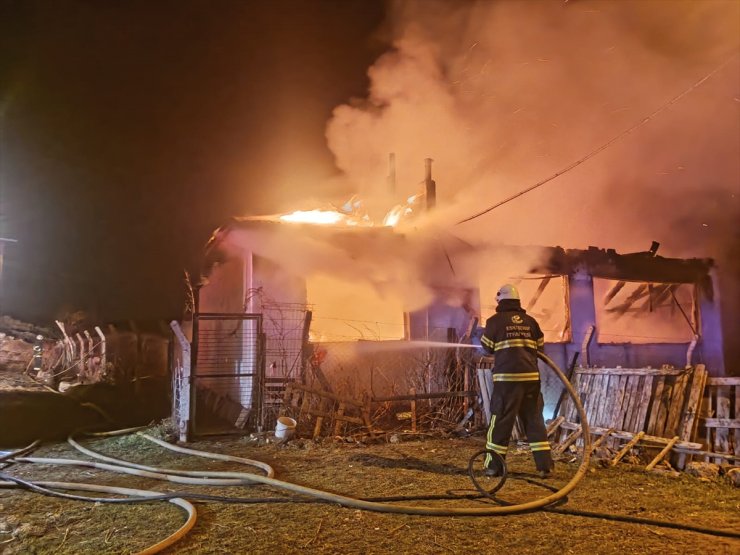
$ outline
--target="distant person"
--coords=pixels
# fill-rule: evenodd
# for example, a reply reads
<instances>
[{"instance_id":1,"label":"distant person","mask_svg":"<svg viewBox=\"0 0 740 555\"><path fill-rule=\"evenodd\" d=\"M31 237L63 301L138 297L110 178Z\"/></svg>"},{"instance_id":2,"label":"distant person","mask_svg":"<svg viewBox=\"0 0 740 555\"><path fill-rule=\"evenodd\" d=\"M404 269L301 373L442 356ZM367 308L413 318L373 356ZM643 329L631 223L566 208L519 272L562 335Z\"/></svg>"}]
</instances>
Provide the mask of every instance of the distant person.
<instances>
[{"instance_id":1,"label":"distant person","mask_svg":"<svg viewBox=\"0 0 740 555\"><path fill-rule=\"evenodd\" d=\"M496 295L497 303L496 314L487 319L481 342L484 349L495 356L493 375L494 388L491 397L491 419L487 434L486 449L495 452L505 459L517 415L524 428L539 476L544 479L550 476L554 467L552 459L543 416L544 405L540 388L537 351L544 348L544 336L536 320L527 314L521 306L518 290L512 285L502 285ZM484 464L488 476L498 476L503 474L497 459L487 453Z\"/></svg>"}]
</instances>

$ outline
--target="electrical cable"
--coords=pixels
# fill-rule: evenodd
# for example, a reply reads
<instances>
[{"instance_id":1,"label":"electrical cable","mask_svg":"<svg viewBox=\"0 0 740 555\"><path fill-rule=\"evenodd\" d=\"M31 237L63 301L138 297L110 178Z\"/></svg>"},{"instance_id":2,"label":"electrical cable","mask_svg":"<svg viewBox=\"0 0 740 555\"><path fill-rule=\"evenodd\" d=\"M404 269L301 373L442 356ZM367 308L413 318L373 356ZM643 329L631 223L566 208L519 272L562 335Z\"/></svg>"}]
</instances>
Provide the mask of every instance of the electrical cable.
<instances>
[{"instance_id":1,"label":"electrical cable","mask_svg":"<svg viewBox=\"0 0 740 555\"><path fill-rule=\"evenodd\" d=\"M27 446L11 452L3 453L0 457L0 463L7 461L9 461L17 456L26 454L36 449L41 443L40 439L35 441Z\"/></svg>"},{"instance_id":2,"label":"electrical cable","mask_svg":"<svg viewBox=\"0 0 740 555\"><path fill-rule=\"evenodd\" d=\"M573 162L567 166L548 177L473 215L456 222L457 225L473 220L515 199L544 185L580 165L609 147L616 142L644 125L656 116L677 102L692 91L700 86L727 65L737 55L733 55L723 62L716 68L679 94L630 127L613 137L603 144L590 152L585 156Z\"/></svg>"}]
</instances>

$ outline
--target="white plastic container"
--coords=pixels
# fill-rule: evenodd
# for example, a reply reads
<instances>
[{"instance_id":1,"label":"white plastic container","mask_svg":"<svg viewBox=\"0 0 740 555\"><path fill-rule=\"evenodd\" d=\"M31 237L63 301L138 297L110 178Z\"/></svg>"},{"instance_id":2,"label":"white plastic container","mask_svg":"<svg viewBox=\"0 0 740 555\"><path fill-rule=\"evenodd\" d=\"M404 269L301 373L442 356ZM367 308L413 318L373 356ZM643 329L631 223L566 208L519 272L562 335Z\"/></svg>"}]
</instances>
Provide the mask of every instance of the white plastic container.
<instances>
[{"instance_id":1,"label":"white plastic container","mask_svg":"<svg viewBox=\"0 0 740 555\"><path fill-rule=\"evenodd\" d=\"M276 439L283 439L287 440L293 437L297 423L293 418L283 416L278 418L276 425L275 431L275 435Z\"/></svg>"}]
</instances>

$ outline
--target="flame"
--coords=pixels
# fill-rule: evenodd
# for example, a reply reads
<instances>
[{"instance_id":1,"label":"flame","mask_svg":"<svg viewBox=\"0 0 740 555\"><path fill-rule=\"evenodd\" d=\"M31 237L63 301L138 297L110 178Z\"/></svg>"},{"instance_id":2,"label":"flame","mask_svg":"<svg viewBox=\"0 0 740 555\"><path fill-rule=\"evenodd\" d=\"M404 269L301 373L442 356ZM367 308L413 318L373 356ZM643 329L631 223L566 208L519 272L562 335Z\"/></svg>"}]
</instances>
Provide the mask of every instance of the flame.
<instances>
[{"instance_id":1,"label":"flame","mask_svg":"<svg viewBox=\"0 0 740 555\"><path fill-rule=\"evenodd\" d=\"M289 214L282 215L278 218L282 221L297 223L308 223L320 225L336 225L359 226L363 225L368 226L372 226L372 222L366 221L361 218L358 218L352 215L347 215L334 210L322 210L317 209L306 211L295 211Z\"/></svg>"},{"instance_id":2,"label":"flame","mask_svg":"<svg viewBox=\"0 0 740 555\"><path fill-rule=\"evenodd\" d=\"M368 215L360 199L355 194L338 209L333 206L329 209L300 210L276 217L281 221L293 223L305 223L318 225L360 227L373 227L377 225ZM408 197L406 203L394 206L384 217L381 226L386 227L394 227L414 214L414 206L424 193L420 193Z\"/></svg>"},{"instance_id":3,"label":"flame","mask_svg":"<svg viewBox=\"0 0 740 555\"><path fill-rule=\"evenodd\" d=\"M408 197L406 204L400 204L395 206L388 212L384 218L383 223L384 226L389 226L394 227L402 220L409 217L414 214L413 206L423 195L425 193L419 193Z\"/></svg>"}]
</instances>

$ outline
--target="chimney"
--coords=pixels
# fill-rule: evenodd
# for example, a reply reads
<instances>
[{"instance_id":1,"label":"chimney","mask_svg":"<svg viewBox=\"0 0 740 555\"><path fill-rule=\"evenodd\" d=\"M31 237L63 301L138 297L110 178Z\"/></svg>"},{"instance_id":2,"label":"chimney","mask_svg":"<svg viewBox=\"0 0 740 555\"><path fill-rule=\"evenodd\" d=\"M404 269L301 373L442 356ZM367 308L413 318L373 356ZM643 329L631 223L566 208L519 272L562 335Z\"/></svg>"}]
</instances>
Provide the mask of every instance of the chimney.
<instances>
[{"instance_id":1,"label":"chimney","mask_svg":"<svg viewBox=\"0 0 740 555\"><path fill-rule=\"evenodd\" d=\"M433 209L436 204L436 184L432 177L431 167L433 160L430 158L425 158L425 181L424 179L425 186L426 210L428 211Z\"/></svg>"}]
</instances>

